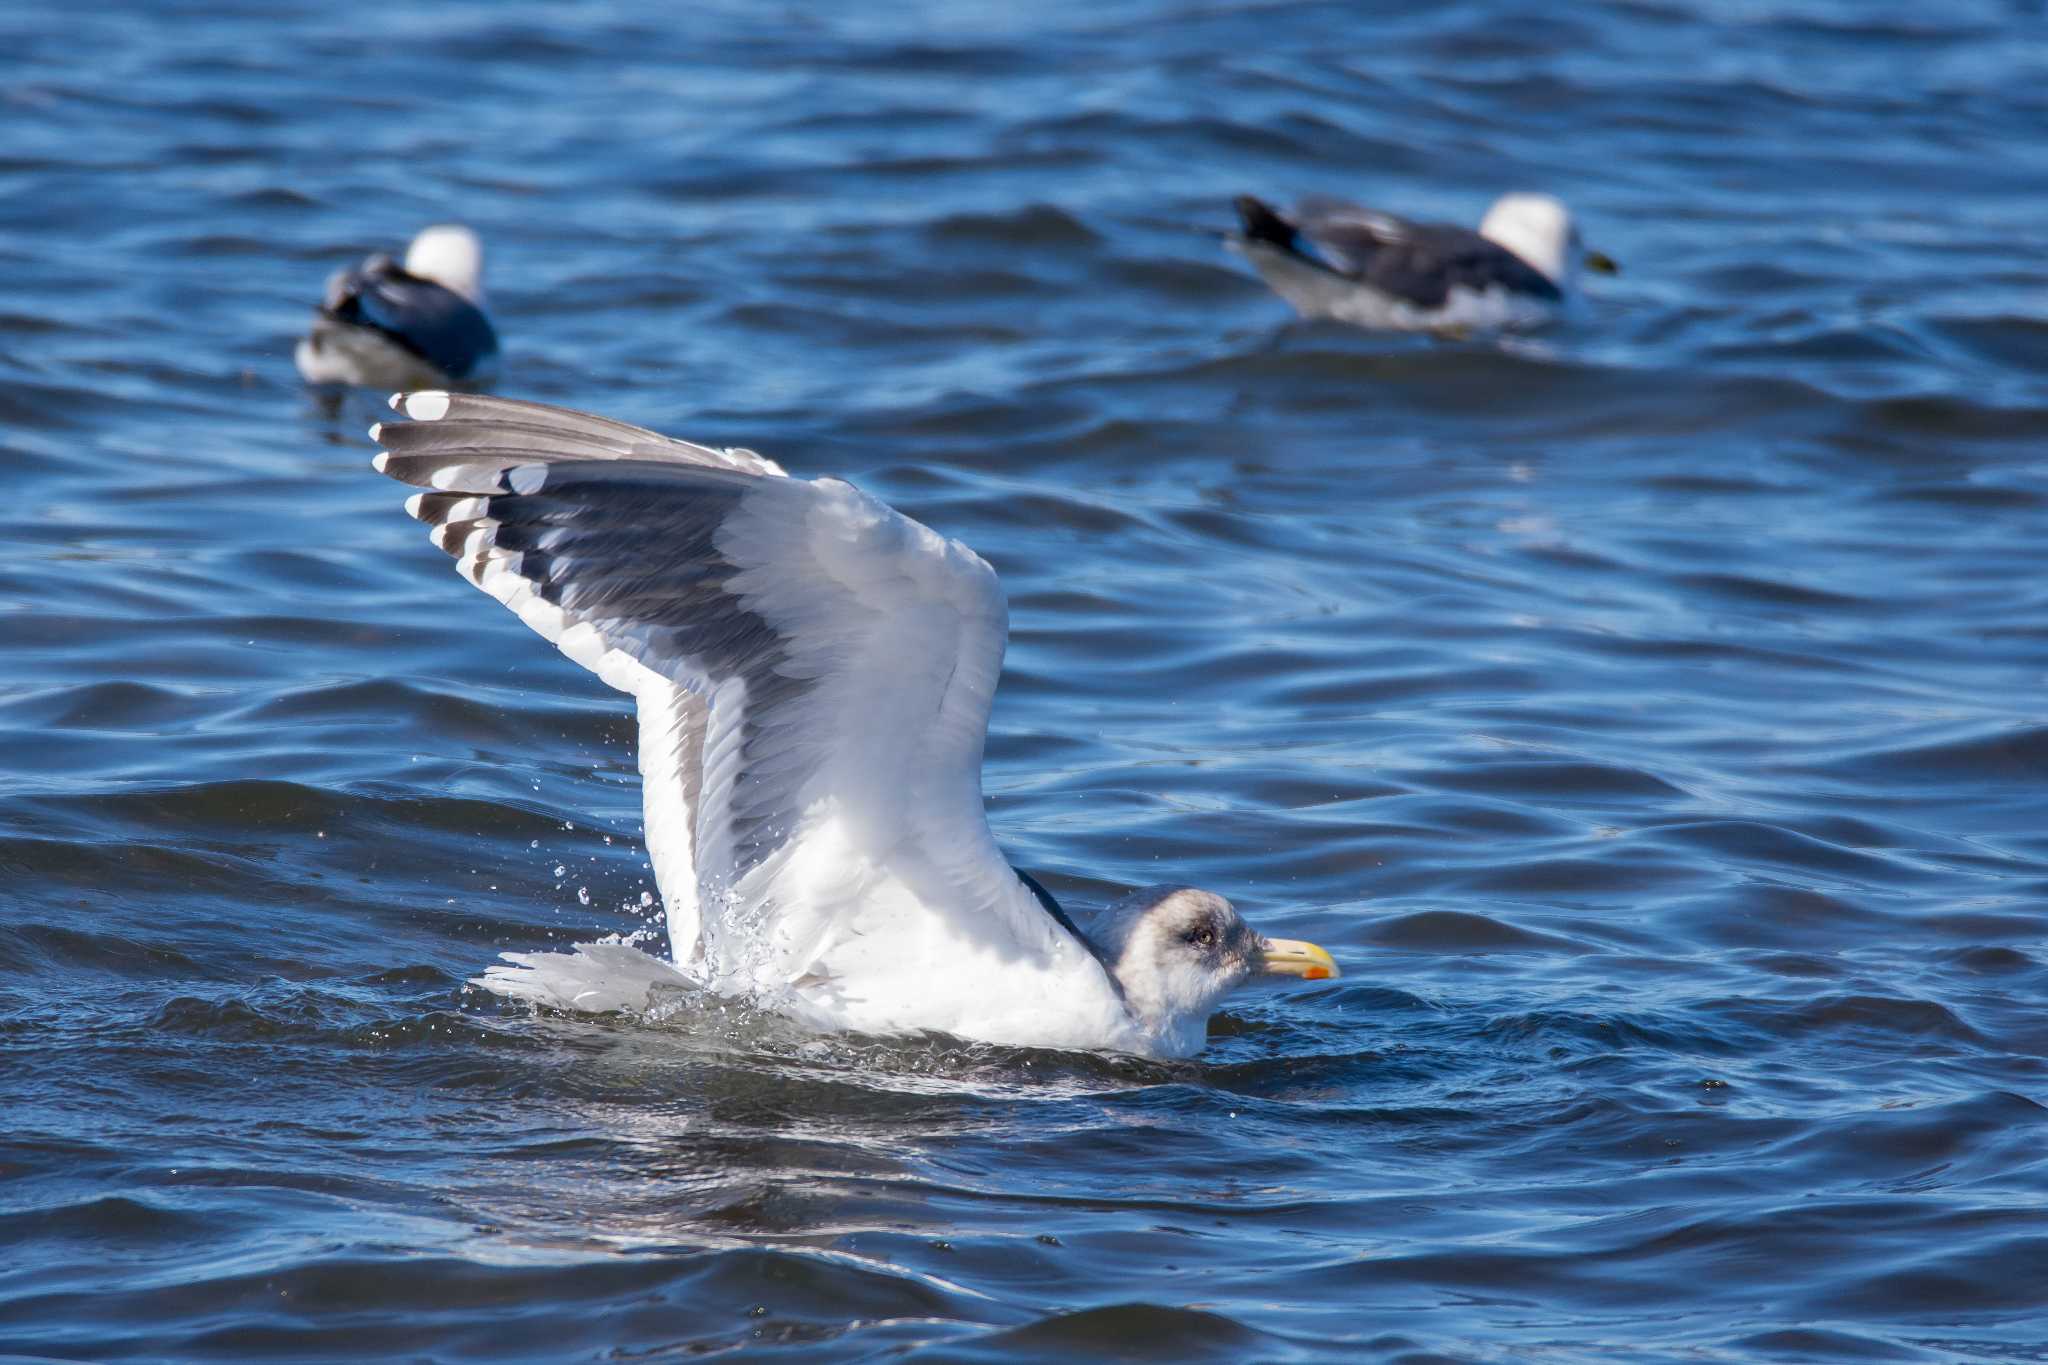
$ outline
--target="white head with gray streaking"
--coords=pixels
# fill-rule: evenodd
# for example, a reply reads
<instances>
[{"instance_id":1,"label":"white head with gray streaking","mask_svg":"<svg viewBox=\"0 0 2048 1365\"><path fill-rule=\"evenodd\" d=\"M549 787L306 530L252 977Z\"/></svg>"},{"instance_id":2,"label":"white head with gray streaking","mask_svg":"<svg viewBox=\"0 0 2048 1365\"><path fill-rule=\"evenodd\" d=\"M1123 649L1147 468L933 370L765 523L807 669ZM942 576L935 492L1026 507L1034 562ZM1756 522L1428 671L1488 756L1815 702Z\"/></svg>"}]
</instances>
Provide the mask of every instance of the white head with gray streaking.
<instances>
[{"instance_id":1,"label":"white head with gray streaking","mask_svg":"<svg viewBox=\"0 0 2048 1365\"><path fill-rule=\"evenodd\" d=\"M464 225L442 224L428 227L416 235L409 247L404 262L404 269L411 275L437 283L479 306L483 303L482 269L483 265L481 243L476 234Z\"/></svg>"},{"instance_id":2,"label":"white head with gray streaking","mask_svg":"<svg viewBox=\"0 0 2048 1365\"><path fill-rule=\"evenodd\" d=\"M1256 975L1294 976L1309 980L1331 979L1341 975L1329 954L1317 945L1297 940L1272 939L1255 932L1222 895L1188 886L1160 885L1136 889L1083 922L1084 933L1109 968L1133 1017L1162 1043L1162 1052L1184 1055L1198 1049L1208 1019L1227 994Z\"/></svg>"}]
</instances>

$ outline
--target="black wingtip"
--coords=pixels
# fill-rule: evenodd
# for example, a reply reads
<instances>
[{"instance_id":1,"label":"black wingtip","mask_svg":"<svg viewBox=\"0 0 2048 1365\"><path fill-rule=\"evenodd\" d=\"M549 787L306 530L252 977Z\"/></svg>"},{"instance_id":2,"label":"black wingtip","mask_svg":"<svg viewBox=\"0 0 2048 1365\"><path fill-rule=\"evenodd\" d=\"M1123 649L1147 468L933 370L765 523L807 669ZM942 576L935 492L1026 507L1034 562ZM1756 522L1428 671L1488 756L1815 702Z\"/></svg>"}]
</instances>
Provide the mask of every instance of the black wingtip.
<instances>
[{"instance_id":1,"label":"black wingtip","mask_svg":"<svg viewBox=\"0 0 2048 1365\"><path fill-rule=\"evenodd\" d=\"M1258 198L1249 194L1237 196L1232 203L1239 217L1244 237L1247 241L1264 242L1288 250L1296 248L1297 230L1272 207Z\"/></svg>"}]
</instances>

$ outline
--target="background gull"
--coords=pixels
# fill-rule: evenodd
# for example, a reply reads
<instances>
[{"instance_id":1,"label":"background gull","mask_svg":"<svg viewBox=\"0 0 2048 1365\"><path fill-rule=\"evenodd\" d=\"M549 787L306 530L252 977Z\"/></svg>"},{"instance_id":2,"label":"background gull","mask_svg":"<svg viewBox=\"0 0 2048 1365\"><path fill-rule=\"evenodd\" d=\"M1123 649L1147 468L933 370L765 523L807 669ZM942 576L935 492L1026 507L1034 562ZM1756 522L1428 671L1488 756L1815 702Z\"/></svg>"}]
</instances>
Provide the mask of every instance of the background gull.
<instances>
[{"instance_id":1,"label":"background gull","mask_svg":"<svg viewBox=\"0 0 2048 1365\"><path fill-rule=\"evenodd\" d=\"M481 983L514 997L585 1009L621 1008L665 976L753 998L819 1026L885 1034L934 1030L990 1042L1182 1056L1203 1046L1208 1016L1232 988L1261 973L1319 979L1339 974L1321 947L1257 935L1222 896L1182 885L1144 888L1079 923L1000 854L983 812L981 761L990 707L1007 640L1007 605L994 571L980 557L837 479L796 480L753 451L709 449L580 412L475 395L426 392L393 397L410 421L373 427L379 471L426 489L406 504L463 572L577 662L637 700L647 848L664 903L673 969L617 945L566 954L514 955Z\"/></svg>"},{"instance_id":2,"label":"background gull","mask_svg":"<svg viewBox=\"0 0 2048 1365\"><path fill-rule=\"evenodd\" d=\"M382 252L332 276L310 332L295 347L294 362L307 383L365 385L382 388L484 383L495 377L499 356L498 338L484 310L481 243L468 227L444 224L426 228L415 237L401 266Z\"/></svg>"},{"instance_id":3,"label":"background gull","mask_svg":"<svg viewBox=\"0 0 2048 1365\"><path fill-rule=\"evenodd\" d=\"M1580 268L1614 274L1612 258L1585 250L1569 211L1549 195L1513 193L1496 200L1477 231L1454 225L1419 223L1338 199L1312 195L1286 214L1248 194L1235 200L1242 233L1225 241L1251 262L1268 284L1306 317L1325 317L1375 329L1529 328L1553 320L1572 299Z\"/></svg>"}]
</instances>

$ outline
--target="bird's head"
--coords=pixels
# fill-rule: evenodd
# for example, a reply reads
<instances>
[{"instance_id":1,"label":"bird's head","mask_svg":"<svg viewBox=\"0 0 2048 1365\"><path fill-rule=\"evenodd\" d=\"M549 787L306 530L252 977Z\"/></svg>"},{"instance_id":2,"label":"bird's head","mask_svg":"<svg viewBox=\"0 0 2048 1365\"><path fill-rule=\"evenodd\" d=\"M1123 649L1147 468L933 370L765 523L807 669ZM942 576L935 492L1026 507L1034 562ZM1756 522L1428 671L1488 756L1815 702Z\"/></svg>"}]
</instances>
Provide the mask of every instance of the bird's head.
<instances>
[{"instance_id":1,"label":"bird's head","mask_svg":"<svg viewBox=\"0 0 2048 1365\"><path fill-rule=\"evenodd\" d=\"M1230 991L1256 976L1280 976L1314 980L1335 978L1341 974L1327 951L1309 942L1267 938L1251 928L1225 897L1187 886L1154 886L1131 893L1104 910L1090 933L1103 951L1131 1011L1144 1029L1167 1041L1171 1051L1190 1052L1200 1045L1208 1017Z\"/></svg>"},{"instance_id":2,"label":"bird's head","mask_svg":"<svg viewBox=\"0 0 2048 1365\"><path fill-rule=\"evenodd\" d=\"M1481 223L1479 234L1508 250L1560 286L1570 286L1582 269L1604 274L1619 273L1615 262L1603 253L1586 251L1573 217L1561 201L1546 194L1510 193L1497 200Z\"/></svg>"},{"instance_id":3,"label":"bird's head","mask_svg":"<svg viewBox=\"0 0 2048 1365\"><path fill-rule=\"evenodd\" d=\"M404 268L408 274L437 283L481 307L483 299L482 278L483 261L480 240L469 228L454 224L440 224L423 229L412 241L405 257Z\"/></svg>"}]
</instances>

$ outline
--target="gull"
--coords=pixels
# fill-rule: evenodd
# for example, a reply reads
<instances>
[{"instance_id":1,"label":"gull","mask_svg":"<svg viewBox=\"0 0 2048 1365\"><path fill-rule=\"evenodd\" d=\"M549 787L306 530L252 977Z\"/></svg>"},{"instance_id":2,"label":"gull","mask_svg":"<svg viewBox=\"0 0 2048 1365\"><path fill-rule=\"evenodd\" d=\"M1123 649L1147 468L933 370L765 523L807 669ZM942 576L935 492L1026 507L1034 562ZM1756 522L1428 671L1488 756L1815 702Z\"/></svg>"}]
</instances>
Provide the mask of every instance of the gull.
<instances>
[{"instance_id":1,"label":"gull","mask_svg":"<svg viewBox=\"0 0 2048 1365\"><path fill-rule=\"evenodd\" d=\"M402 266L381 252L333 275L309 333L297 345L293 358L303 378L310 384L390 387L487 383L496 373L499 351L496 333L484 310L481 244L468 227L445 224L426 228L411 241Z\"/></svg>"},{"instance_id":2,"label":"gull","mask_svg":"<svg viewBox=\"0 0 2048 1365\"><path fill-rule=\"evenodd\" d=\"M661 897L673 967L613 943L562 953L509 954L478 983L511 997L581 1009L622 1008L660 979L747 998L817 1028L886 1035L937 1032L991 1043L1185 1057L1204 1046L1207 1019L1232 989L1257 976L1333 979L1340 971L1320 946L1257 934L1222 895L1183 885L1140 888L1091 916L1072 915L1002 856L984 814L981 772L987 723L1006 645L1008 605L995 572L982 558L841 480L789 478L777 463L745 449L713 449L567 408L431 390L394 395L391 406L410 420L373 426L376 470L423 489L405 504L464 575L569 657L636 701L646 847Z\"/></svg>"},{"instance_id":3,"label":"gull","mask_svg":"<svg viewBox=\"0 0 2048 1365\"><path fill-rule=\"evenodd\" d=\"M1286 214L1247 194L1234 200L1242 233L1225 238L1228 246L1249 260L1268 284L1306 318L1326 317L1364 327L1387 330L1519 329L1542 325L1561 315L1575 294L1580 268L1609 275L1618 271L1611 257L1585 250L1569 212L1559 200L1543 194L1508 193L1494 203L1476 232L1456 225L1419 223L1338 199L1312 195Z\"/></svg>"}]
</instances>

